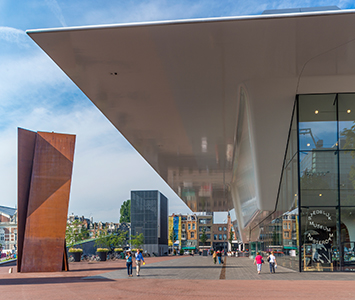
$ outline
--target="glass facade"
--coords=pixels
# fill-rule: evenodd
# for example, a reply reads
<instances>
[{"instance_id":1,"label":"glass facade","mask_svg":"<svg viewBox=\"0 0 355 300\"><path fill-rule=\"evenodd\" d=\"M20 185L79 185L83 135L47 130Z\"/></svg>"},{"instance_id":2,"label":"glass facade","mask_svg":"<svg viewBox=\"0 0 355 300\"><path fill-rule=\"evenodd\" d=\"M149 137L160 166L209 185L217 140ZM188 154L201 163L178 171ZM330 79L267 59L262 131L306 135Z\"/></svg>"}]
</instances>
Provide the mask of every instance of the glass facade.
<instances>
[{"instance_id":1,"label":"glass facade","mask_svg":"<svg viewBox=\"0 0 355 300\"><path fill-rule=\"evenodd\" d=\"M144 237L144 244L168 244L168 202L166 197L158 191L131 191L131 234L135 235L143 233Z\"/></svg>"},{"instance_id":2,"label":"glass facade","mask_svg":"<svg viewBox=\"0 0 355 300\"><path fill-rule=\"evenodd\" d=\"M355 184L353 180L355 149L354 141L355 131L355 94L329 94L325 95L302 95L298 96L300 145L300 169L301 253L301 271L355 271L355 256L354 252L355 224L352 214L355 208L354 190Z\"/></svg>"},{"instance_id":3,"label":"glass facade","mask_svg":"<svg viewBox=\"0 0 355 300\"><path fill-rule=\"evenodd\" d=\"M298 95L294 107L288 138L284 161L275 210L262 222L252 230L254 236L259 236L258 240L250 244L251 255L258 250L264 252L274 251L279 265L302 271L355 271L355 116L355 94L320 94L315 95Z\"/></svg>"}]
</instances>

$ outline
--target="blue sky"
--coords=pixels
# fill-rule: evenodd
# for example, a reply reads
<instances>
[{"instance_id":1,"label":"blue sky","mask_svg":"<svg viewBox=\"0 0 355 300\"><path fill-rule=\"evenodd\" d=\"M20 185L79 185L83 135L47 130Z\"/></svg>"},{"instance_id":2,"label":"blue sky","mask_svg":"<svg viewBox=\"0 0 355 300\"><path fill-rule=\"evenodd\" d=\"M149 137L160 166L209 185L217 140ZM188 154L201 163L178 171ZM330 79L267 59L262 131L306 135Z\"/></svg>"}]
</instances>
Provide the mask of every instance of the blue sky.
<instances>
[{"instance_id":1,"label":"blue sky","mask_svg":"<svg viewBox=\"0 0 355 300\"><path fill-rule=\"evenodd\" d=\"M17 127L38 131L51 131L76 134L77 138L69 213L91 216L97 221L117 221L121 203L130 197L130 189L158 189L170 199L170 212L187 213L189 210L125 140L121 135L66 76L35 44L24 32L30 29L152 21L261 14L265 9L323 6L335 5L343 9L355 8L353 1L230 1L192 1L154 0L150 1L74 0L32 0L20 1L0 0L0 134L1 138L0 157L0 205L15 206L17 199ZM219 216L222 221L226 216Z\"/></svg>"}]
</instances>

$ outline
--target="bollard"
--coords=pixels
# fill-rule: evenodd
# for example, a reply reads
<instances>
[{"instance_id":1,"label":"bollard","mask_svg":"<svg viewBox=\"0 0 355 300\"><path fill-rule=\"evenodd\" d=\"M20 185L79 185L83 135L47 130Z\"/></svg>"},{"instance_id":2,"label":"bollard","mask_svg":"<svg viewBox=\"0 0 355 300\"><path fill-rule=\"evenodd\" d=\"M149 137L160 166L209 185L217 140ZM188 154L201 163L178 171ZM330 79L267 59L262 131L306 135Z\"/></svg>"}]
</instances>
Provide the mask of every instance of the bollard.
<instances>
[{"instance_id":1,"label":"bollard","mask_svg":"<svg viewBox=\"0 0 355 300\"><path fill-rule=\"evenodd\" d=\"M13 269L12 266L9 270L9 273L13 273Z\"/></svg>"}]
</instances>

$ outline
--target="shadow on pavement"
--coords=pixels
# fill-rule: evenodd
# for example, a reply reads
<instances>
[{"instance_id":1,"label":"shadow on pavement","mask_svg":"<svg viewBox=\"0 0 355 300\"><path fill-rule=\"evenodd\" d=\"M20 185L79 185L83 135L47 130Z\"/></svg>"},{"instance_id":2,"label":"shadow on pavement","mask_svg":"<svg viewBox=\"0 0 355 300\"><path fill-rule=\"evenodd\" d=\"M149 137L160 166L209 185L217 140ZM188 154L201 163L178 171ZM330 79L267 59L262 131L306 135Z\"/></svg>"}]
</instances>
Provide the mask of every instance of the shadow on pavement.
<instances>
[{"instance_id":1,"label":"shadow on pavement","mask_svg":"<svg viewBox=\"0 0 355 300\"><path fill-rule=\"evenodd\" d=\"M9 278L1 279L0 281L0 285L28 285L35 284L33 285L49 284L53 284L72 283L85 282L82 277L51 277L49 278ZM102 277L100 278L96 278L90 279L91 283L93 281L115 281L107 278Z\"/></svg>"},{"instance_id":2,"label":"shadow on pavement","mask_svg":"<svg viewBox=\"0 0 355 300\"><path fill-rule=\"evenodd\" d=\"M121 270L127 268L120 266L122 267L104 267L100 268L80 269L69 269L69 272L77 272L100 271L108 271L106 272Z\"/></svg>"},{"instance_id":3,"label":"shadow on pavement","mask_svg":"<svg viewBox=\"0 0 355 300\"><path fill-rule=\"evenodd\" d=\"M196 265L192 266L152 266L146 265L141 269L175 269L173 268L180 269L201 269L222 268L223 265L219 265L201 266ZM236 268L241 268L241 266L225 266L225 268L235 269Z\"/></svg>"}]
</instances>

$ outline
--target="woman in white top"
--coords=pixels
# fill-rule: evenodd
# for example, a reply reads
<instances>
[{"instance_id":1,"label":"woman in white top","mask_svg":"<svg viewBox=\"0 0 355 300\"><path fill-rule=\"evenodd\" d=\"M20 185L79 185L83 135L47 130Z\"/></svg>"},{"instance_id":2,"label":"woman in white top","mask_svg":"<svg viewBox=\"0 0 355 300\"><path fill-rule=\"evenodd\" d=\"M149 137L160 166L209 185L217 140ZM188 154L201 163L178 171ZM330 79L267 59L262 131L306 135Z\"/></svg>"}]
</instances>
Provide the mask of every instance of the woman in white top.
<instances>
[{"instance_id":1,"label":"woman in white top","mask_svg":"<svg viewBox=\"0 0 355 300\"><path fill-rule=\"evenodd\" d=\"M274 251L272 251L270 255L269 255L267 260L268 260L270 268L270 273L275 273L275 266L277 266L276 257L274 255Z\"/></svg>"}]
</instances>

